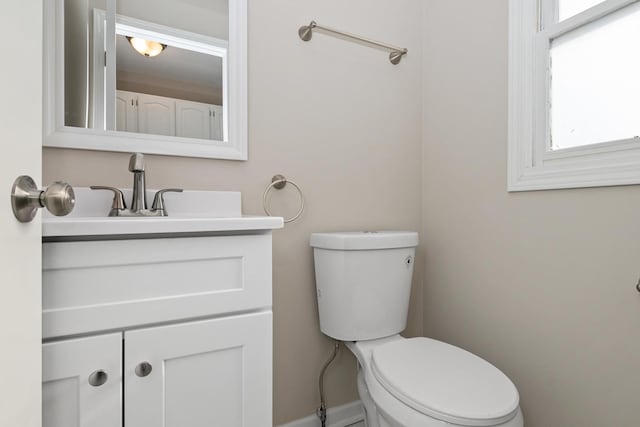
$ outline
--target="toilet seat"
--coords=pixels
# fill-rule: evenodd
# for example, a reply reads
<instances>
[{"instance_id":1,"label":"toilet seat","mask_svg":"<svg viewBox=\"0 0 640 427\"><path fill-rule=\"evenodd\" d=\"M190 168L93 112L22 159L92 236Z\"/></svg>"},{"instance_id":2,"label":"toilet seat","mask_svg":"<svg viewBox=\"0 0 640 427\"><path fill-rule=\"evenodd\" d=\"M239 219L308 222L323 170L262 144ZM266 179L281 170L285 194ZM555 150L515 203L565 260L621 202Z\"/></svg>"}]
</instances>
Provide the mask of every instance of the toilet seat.
<instances>
[{"instance_id":1,"label":"toilet seat","mask_svg":"<svg viewBox=\"0 0 640 427\"><path fill-rule=\"evenodd\" d=\"M391 395L413 409L430 417L449 423L468 426L495 426L510 420L519 412L519 395L514 385L502 372L486 361L462 349L439 341L426 338L412 338L391 341L375 347L371 353L371 366L374 378Z\"/></svg>"}]
</instances>

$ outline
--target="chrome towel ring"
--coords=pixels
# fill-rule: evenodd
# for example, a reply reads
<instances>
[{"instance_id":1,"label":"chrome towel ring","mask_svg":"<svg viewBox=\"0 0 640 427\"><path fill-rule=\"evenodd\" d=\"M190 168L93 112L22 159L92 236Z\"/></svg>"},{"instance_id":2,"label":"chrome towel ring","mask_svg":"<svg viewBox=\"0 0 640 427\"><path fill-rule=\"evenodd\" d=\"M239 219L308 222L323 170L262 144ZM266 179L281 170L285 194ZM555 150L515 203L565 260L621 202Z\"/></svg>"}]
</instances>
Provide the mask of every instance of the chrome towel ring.
<instances>
[{"instance_id":1,"label":"chrome towel ring","mask_svg":"<svg viewBox=\"0 0 640 427\"><path fill-rule=\"evenodd\" d=\"M272 182L266 188L263 194L263 206L265 213L269 216L273 216L268 208L267 203L267 199L270 192L274 188L279 190L283 188L288 184L290 184L298 191L300 198L300 205L299 209L296 214L292 218L284 219L284 223L288 223L294 221L300 217L304 210L304 198L303 193L300 187L294 182L288 179L281 174L277 174L272 177Z\"/></svg>"}]
</instances>

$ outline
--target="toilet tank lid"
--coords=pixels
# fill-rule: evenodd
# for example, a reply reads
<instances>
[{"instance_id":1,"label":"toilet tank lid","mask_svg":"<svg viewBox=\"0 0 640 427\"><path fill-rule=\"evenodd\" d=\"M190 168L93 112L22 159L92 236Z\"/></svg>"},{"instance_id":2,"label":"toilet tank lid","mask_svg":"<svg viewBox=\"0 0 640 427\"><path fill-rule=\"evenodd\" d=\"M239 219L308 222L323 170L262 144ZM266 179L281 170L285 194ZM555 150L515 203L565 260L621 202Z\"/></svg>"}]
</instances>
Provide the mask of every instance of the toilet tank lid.
<instances>
[{"instance_id":1,"label":"toilet tank lid","mask_svg":"<svg viewBox=\"0 0 640 427\"><path fill-rule=\"evenodd\" d=\"M311 233L310 245L315 248L338 250L363 250L386 249L414 247L418 245L418 233L409 231L353 231L349 232L341 232Z\"/></svg>"}]
</instances>

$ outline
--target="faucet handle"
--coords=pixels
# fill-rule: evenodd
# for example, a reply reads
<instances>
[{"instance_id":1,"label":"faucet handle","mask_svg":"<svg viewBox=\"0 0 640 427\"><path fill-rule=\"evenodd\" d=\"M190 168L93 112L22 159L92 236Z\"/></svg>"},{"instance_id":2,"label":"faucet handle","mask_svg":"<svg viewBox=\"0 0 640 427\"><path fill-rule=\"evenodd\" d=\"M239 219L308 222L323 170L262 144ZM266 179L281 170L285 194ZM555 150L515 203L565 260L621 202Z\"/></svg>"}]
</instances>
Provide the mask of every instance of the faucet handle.
<instances>
[{"instance_id":1,"label":"faucet handle","mask_svg":"<svg viewBox=\"0 0 640 427\"><path fill-rule=\"evenodd\" d=\"M130 158L129 167L129 171L132 172L144 172L145 170L144 159L144 155L141 153L134 153Z\"/></svg>"},{"instance_id":2,"label":"faucet handle","mask_svg":"<svg viewBox=\"0 0 640 427\"><path fill-rule=\"evenodd\" d=\"M124 198L123 192L117 188L106 186L90 186L90 189L95 190L107 190L112 191L114 196L113 199L111 209L109 216L117 216L118 211L126 209L126 204Z\"/></svg>"},{"instance_id":3,"label":"faucet handle","mask_svg":"<svg viewBox=\"0 0 640 427\"><path fill-rule=\"evenodd\" d=\"M183 192L183 189L177 188L170 188L166 189L162 189L157 191L154 197L152 207L152 211L161 211L161 216L167 216L167 212L164 206L164 193L169 192Z\"/></svg>"}]
</instances>

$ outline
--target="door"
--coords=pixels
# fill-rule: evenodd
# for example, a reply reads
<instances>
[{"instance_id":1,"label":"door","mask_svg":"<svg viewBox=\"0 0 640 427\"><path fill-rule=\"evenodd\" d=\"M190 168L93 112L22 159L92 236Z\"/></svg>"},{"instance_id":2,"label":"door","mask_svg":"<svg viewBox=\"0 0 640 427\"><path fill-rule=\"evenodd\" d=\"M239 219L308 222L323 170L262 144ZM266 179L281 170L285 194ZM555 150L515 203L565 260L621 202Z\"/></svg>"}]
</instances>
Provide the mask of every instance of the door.
<instances>
[{"instance_id":1,"label":"door","mask_svg":"<svg viewBox=\"0 0 640 427\"><path fill-rule=\"evenodd\" d=\"M145 94L138 94L138 128L140 133L156 135L160 135L175 136L175 100L168 98Z\"/></svg>"},{"instance_id":2,"label":"door","mask_svg":"<svg viewBox=\"0 0 640 427\"><path fill-rule=\"evenodd\" d=\"M159 426L170 427L208 427L213 426L236 427L271 427L272 359L271 312L259 313L125 332L124 382L125 386L125 425L135 427Z\"/></svg>"},{"instance_id":3,"label":"door","mask_svg":"<svg viewBox=\"0 0 640 427\"><path fill-rule=\"evenodd\" d=\"M61 341L43 344L42 352L43 364L42 384L43 392L42 402L43 414L43 427L122 427L122 333L115 333Z\"/></svg>"},{"instance_id":4,"label":"door","mask_svg":"<svg viewBox=\"0 0 640 427\"><path fill-rule=\"evenodd\" d=\"M135 93L120 90L116 92L116 131L138 132L137 101L137 97Z\"/></svg>"},{"instance_id":5,"label":"door","mask_svg":"<svg viewBox=\"0 0 640 427\"><path fill-rule=\"evenodd\" d=\"M192 138L206 139L210 139L210 124L209 124L211 112L208 104L194 102L181 100L176 100L176 132L177 136Z\"/></svg>"},{"instance_id":6,"label":"door","mask_svg":"<svg viewBox=\"0 0 640 427\"><path fill-rule=\"evenodd\" d=\"M0 426L38 427L41 419L41 212L32 223L21 224L14 218L9 201L9 193L17 176L26 174L32 176L37 183L41 182L42 102L42 1L3 1L0 17L0 55L3 65L0 69L0 91L3 100L0 104L0 143L3 151L0 157L0 227L0 339L2 346L0 353Z\"/></svg>"},{"instance_id":7,"label":"door","mask_svg":"<svg viewBox=\"0 0 640 427\"><path fill-rule=\"evenodd\" d=\"M224 140L223 129L223 110L222 106L212 105L210 115L210 132L212 140L222 141Z\"/></svg>"}]
</instances>

